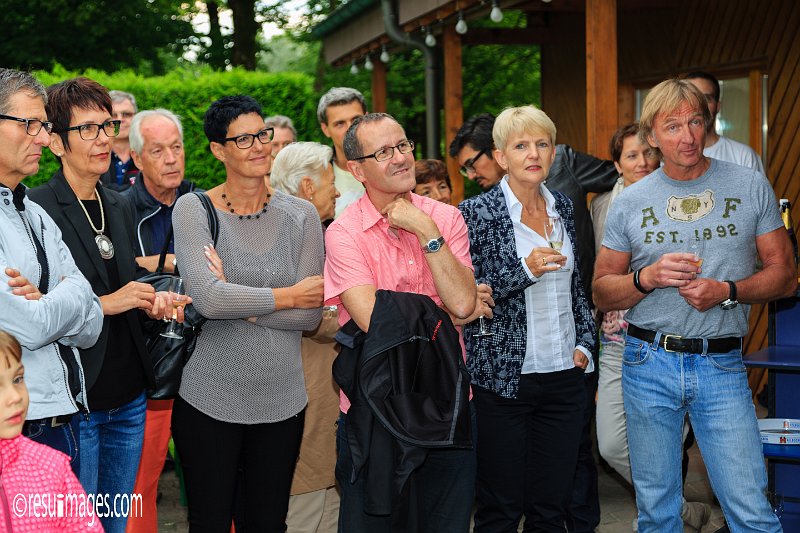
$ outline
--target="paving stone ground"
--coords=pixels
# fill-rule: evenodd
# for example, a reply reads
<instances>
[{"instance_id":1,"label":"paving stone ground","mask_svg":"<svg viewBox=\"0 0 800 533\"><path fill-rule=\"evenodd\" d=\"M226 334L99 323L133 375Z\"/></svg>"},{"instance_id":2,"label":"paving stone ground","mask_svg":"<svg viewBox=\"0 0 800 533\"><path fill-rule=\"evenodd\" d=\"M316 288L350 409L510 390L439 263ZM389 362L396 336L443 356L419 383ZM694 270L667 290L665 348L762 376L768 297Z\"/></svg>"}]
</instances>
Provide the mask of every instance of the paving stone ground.
<instances>
[{"instance_id":1,"label":"paving stone ground","mask_svg":"<svg viewBox=\"0 0 800 533\"><path fill-rule=\"evenodd\" d=\"M599 489L601 505L601 521L596 533L630 533L632 529L632 522L636 514L634 494L625 481L610 469L601 467L599 469ZM702 459L696 443L689 451L690 461L685 490L687 500L708 503L712 508L712 518L709 524L703 528L703 533L713 533L724 524L721 509L713 501L713 496ZM186 509L180 505L179 483L176 474L172 471L162 474L159 489L162 493L162 498L159 504L159 532L168 533L188 533L188 523L186 517Z\"/></svg>"}]
</instances>

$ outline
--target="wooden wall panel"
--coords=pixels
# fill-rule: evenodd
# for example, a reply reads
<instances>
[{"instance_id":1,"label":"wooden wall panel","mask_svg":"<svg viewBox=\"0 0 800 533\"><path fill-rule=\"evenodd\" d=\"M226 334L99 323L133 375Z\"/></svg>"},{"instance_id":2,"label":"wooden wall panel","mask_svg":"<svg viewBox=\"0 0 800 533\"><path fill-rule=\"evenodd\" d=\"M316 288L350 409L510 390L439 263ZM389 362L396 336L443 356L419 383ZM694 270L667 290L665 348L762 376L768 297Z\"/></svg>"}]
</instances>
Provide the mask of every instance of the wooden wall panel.
<instances>
[{"instance_id":1,"label":"wooden wall panel","mask_svg":"<svg viewBox=\"0 0 800 533\"><path fill-rule=\"evenodd\" d=\"M586 151L587 142L586 127L586 95L585 18L584 12L558 13L549 13L547 25L551 38L549 43L541 45L541 59L542 83L541 96L542 108L555 123L557 130L557 143L565 143L580 151Z\"/></svg>"},{"instance_id":2,"label":"wooden wall panel","mask_svg":"<svg viewBox=\"0 0 800 533\"><path fill-rule=\"evenodd\" d=\"M665 7L656 15L651 11L626 10L619 14L619 68L620 84L641 87L697 68L722 75L748 76L755 69L768 75L767 95L768 99L767 174L778 197L788 198L793 204L793 219L800 223L800 145L794 138L800 128L800 3L793 0L678 0L670 7ZM750 319L751 332L745 342L745 350L751 352L767 344L767 323L765 305L752 307ZM621 117L626 110L620 109Z\"/></svg>"}]
</instances>

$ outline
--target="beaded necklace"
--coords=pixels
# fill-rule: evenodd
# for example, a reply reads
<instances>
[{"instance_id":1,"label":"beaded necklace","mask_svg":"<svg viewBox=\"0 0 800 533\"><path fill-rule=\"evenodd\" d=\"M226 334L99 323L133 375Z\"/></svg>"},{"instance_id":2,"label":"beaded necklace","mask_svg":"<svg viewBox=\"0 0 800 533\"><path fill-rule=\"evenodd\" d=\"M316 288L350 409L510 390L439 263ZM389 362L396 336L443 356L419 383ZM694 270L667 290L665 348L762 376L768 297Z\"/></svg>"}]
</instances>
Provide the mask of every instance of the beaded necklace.
<instances>
[{"instance_id":1,"label":"beaded necklace","mask_svg":"<svg viewBox=\"0 0 800 533\"><path fill-rule=\"evenodd\" d=\"M245 219L253 219L251 218L259 219L261 214L265 213L268 205L271 194L268 188L266 195L267 199L263 202L263 206L262 210L258 213L245 215L236 213L233 207L226 194L226 188L224 185L224 189L221 195L222 200L224 201L231 214L237 214L240 220Z\"/></svg>"}]
</instances>

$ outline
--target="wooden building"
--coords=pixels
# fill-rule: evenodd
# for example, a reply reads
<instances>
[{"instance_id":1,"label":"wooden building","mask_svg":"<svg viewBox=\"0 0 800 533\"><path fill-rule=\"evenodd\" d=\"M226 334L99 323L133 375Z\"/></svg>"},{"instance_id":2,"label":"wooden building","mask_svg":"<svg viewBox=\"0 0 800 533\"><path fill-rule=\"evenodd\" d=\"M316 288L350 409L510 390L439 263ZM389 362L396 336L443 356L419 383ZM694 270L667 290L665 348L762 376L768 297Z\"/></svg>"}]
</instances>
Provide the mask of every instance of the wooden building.
<instances>
[{"instance_id":1,"label":"wooden building","mask_svg":"<svg viewBox=\"0 0 800 533\"><path fill-rule=\"evenodd\" d=\"M355 59L361 60L368 51L379 52L382 46L397 46L384 29L386 3L394 6L397 25L408 34L420 35L425 26L435 32L444 59L442 95L446 145L464 120L461 105L461 51L463 46L528 43L541 46L542 70L542 107L553 119L559 129L559 141L601 157L608 157L608 140L617 126L635 120L647 89L661 80L698 69L712 72L723 81L722 105L723 133L751 145L762 157L777 196L792 201L794 219L799 221L800 181L792 178L800 169L800 144L793 139L800 123L800 2L793 0L503 0L496 2L488 0L351 0L315 30L323 38L325 59L332 64L348 64ZM528 16L525 30L476 30L460 35L455 28L460 13L467 21L488 16L495 3L501 8L521 10ZM766 311L754 305L746 353L766 345ZM373 75L373 110L385 110L386 80L384 67L376 60ZM455 184L455 199L463 197L463 184ZM455 175L455 162L450 159L451 175Z\"/></svg>"}]
</instances>

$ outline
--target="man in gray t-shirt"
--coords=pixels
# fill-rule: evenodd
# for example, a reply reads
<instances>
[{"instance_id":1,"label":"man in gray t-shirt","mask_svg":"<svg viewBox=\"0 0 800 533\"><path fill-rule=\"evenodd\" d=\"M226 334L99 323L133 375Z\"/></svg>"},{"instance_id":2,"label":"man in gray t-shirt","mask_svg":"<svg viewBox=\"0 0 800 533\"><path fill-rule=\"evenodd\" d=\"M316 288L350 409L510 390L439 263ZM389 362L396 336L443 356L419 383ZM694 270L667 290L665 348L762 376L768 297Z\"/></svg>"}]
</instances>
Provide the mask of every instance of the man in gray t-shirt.
<instances>
[{"instance_id":1,"label":"man in gray t-shirt","mask_svg":"<svg viewBox=\"0 0 800 533\"><path fill-rule=\"evenodd\" d=\"M646 98L640 123L642 137L662 155L663 167L621 193L612 206L595 269L594 300L600 310L631 308L626 316L629 326L623 358L623 389L632 472L639 514L638 532L681 531L681 436L684 417L688 412L711 480L731 530L780 531L780 525L765 497L766 477L757 425L741 354L741 339L747 332L748 305L794 294L797 285L791 246L780 219L777 204L769 183L760 173L702 156L706 127L711 117L703 94L687 80L668 80L656 86ZM691 241L699 241L703 250L690 250ZM763 269L755 271L756 257L760 257Z\"/></svg>"}]
</instances>

